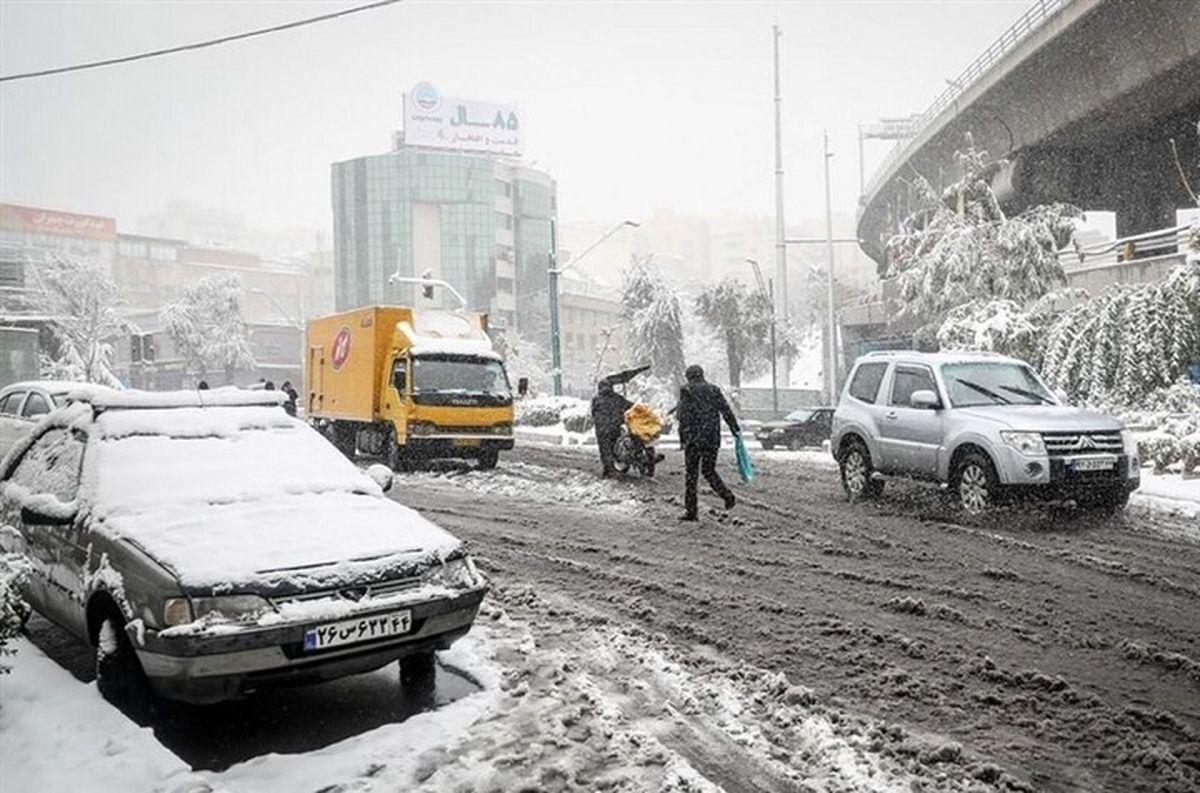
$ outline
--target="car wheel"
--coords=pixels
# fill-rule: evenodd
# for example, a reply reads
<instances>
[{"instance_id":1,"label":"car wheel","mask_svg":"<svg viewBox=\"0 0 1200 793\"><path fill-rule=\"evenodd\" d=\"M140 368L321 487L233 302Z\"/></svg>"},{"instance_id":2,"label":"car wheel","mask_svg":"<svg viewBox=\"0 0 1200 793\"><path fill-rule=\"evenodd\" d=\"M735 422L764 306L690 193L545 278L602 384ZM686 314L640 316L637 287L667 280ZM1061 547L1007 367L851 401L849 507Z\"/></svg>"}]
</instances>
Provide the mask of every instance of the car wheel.
<instances>
[{"instance_id":1,"label":"car wheel","mask_svg":"<svg viewBox=\"0 0 1200 793\"><path fill-rule=\"evenodd\" d=\"M125 620L114 614L106 617L99 628L96 652L96 675L97 687L102 696L136 721L144 720L149 714L151 699L148 681L125 629Z\"/></svg>"},{"instance_id":2,"label":"car wheel","mask_svg":"<svg viewBox=\"0 0 1200 793\"><path fill-rule=\"evenodd\" d=\"M432 689L436 675L436 658L433 650L412 655L406 656L399 661L401 684L406 687L427 688Z\"/></svg>"},{"instance_id":3,"label":"car wheel","mask_svg":"<svg viewBox=\"0 0 1200 793\"><path fill-rule=\"evenodd\" d=\"M794 451L799 451L804 448L804 444L802 442L800 438L793 438L789 441L788 446L789 450Z\"/></svg>"},{"instance_id":4,"label":"car wheel","mask_svg":"<svg viewBox=\"0 0 1200 793\"><path fill-rule=\"evenodd\" d=\"M873 478L874 471L869 452L861 441L850 441L840 458L839 463L842 485L851 502L878 496L882 491L883 483Z\"/></svg>"},{"instance_id":5,"label":"car wheel","mask_svg":"<svg viewBox=\"0 0 1200 793\"><path fill-rule=\"evenodd\" d=\"M978 515L985 512L997 503L1000 489L1000 483L994 467L987 455L976 452L970 452L961 459L956 467L953 479L954 488L960 506L965 513L972 515Z\"/></svg>"},{"instance_id":6,"label":"car wheel","mask_svg":"<svg viewBox=\"0 0 1200 793\"><path fill-rule=\"evenodd\" d=\"M497 466L499 458L499 452L493 449L481 451L478 456L478 467L482 470L489 470L493 469Z\"/></svg>"}]
</instances>

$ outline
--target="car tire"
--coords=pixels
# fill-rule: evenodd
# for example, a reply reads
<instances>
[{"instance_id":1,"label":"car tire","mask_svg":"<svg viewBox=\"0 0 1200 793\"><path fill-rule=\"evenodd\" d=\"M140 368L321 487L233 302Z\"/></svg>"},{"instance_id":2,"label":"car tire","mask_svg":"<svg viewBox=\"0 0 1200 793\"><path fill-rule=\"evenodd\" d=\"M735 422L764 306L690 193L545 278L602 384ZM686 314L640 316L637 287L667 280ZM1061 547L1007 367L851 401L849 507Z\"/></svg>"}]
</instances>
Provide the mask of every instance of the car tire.
<instances>
[{"instance_id":1,"label":"car tire","mask_svg":"<svg viewBox=\"0 0 1200 793\"><path fill-rule=\"evenodd\" d=\"M102 696L136 721L142 722L148 717L151 705L151 695L148 681L125 628L125 620L116 614L108 614L100 625L97 637L95 666L97 687Z\"/></svg>"},{"instance_id":2,"label":"car tire","mask_svg":"<svg viewBox=\"0 0 1200 793\"><path fill-rule=\"evenodd\" d=\"M799 451L803 449L804 445L800 438L792 438L788 443L789 450L794 451Z\"/></svg>"},{"instance_id":3,"label":"car tire","mask_svg":"<svg viewBox=\"0 0 1200 793\"><path fill-rule=\"evenodd\" d=\"M955 467L952 480L953 490L960 509L970 515L979 515L985 513L999 502L1001 485L993 463L986 455L980 452L969 452L960 459Z\"/></svg>"},{"instance_id":4,"label":"car tire","mask_svg":"<svg viewBox=\"0 0 1200 793\"><path fill-rule=\"evenodd\" d=\"M856 438L847 444L838 460L842 485L851 502L874 498L881 494L884 482L874 478L875 470L871 461L870 454L865 445Z\"/></svg>"},{"instance_id":5,"label":"car tire","mask_svg":"<svg viewBox=\"0 0 1200 793\"><path fill-rule=\"evenodd\" d=\"M1105 514L1117 514L1123 511L1127 506L1130 498L1131 492L1122 488L1120 489L1103 491L1078 500L1079 506L1087 510Z\"/></svg>"},{"instance_id":6,"label":"car tire","mask_svg":"<svg viewBox=\"0 0 1200 793\"><path fill-rule=\"evenodd\" d=\"M402 657L399 662L401 684L406 687L427 688L432 690L436 674L436 658L433 650Z\"/></svg>"},{"instance_id":7,"label":"car tire","mask_svg":"<svg viewBox=\"0 0 1200 793\"><path fill-rule=\"evenodd\" d=\"M478 468L481 470L492 470L497 466L499 458L499 451L494 450L484 450L480 452L477 458L478 462Z\"/></svg>"}]
</instances>

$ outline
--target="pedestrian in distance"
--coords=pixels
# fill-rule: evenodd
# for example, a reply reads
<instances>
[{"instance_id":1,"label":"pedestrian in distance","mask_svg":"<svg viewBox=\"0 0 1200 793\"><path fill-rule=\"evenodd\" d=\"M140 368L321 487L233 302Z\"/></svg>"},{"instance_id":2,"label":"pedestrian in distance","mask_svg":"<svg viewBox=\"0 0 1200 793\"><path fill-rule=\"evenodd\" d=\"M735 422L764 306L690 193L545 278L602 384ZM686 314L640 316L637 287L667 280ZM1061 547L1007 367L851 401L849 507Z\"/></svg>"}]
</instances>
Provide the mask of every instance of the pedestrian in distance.
<instances>
[{"instance_id":1,"label":"pedestrian in distance","mask_svg":"<svg viewBox=\"0 0 1200 793\"><path fill-rule=\"evenodd\" d=\"M264 390L268 391L272 391L276 390L275 383L274 385L273 381L266 381L264 386Z\"/></svg>"},{"instance_id":2,"label":"pedestrian in distance","mask_svg":"<svg viewBox=\"0 0 1200 793\"><path fill-rule=\"evenodd\" d=\"M210 387L206 380L200 380L197 386L197 390L209 390Z\"/></svg>"},{"instance_id":3,"label":"pedestrian in distance","mask_svg":"<svg viewBox=\"0 0 1200 793\"><path fill-rule=\"evenodd\" d=\"M293 386L290 381L285 381L282 385L280 390L287 395L287 400L283 406L285 411L289 416L296 417L297 411L298 393Z\"/></svg>"},{"instance_id":4,"label":"pedestrian in distance","mask_svg":"<svg viewBox=\"0 0 1200 793\"><path fill-rule=\"evenodd\" d=\"M602 467L602 476L607 479L616 475L614 456L615 448L625 421L625 412L634 405L623 396L616 392L611 382L602 379L597 385L597 394L592 398L591 411Z\"/></svg>"},{"instance_id":5,"label":"pedestrian in distance","mask_svg":"<svg viewBox=\"0 0 1200 793\"><path fill-rule=\"evenodd\" d=\"M685 371L686 383L681 387L677 412L680 441L685 455L685 512L679 519L686 521L698 521L698 497L697 490L699 475L702 474L715 493L722 498L726 509L731 509L736 503L736 498L718 474L715 467L720 445L720 423L723 418L735 436L740 434L740 427L728 402L719 387L706 381L701 367L693 364Z\"/></svg>"}]
</instances>

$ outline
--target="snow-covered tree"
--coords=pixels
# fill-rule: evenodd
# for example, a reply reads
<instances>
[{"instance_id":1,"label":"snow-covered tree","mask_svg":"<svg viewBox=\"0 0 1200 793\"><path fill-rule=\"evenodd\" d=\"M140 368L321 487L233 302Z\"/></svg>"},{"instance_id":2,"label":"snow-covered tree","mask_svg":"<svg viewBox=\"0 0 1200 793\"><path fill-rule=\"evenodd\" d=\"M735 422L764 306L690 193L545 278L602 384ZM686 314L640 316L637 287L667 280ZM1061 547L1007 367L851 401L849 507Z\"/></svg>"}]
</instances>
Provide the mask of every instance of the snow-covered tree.
<instances>
[{"instance_id":1,"label":"snow-covered tree","mask_svg":"<svg viewBox=\"0 0 1200 793\"><path fill-rule=\"evenodd\" d=\"M1036 328L1023 308L1012 300L992 300L988 301L975 301L956 307L950 311L937 332L938 348L948 351L989 351L1029 359L1035 348Z\"/></svg>"},{"instance_id":2,"label":"snow-covered tree","mask_svg":"<svg viewBox=\"0 0 1200 793\"><path fill-rule=\"evenodd\" d=\"M119 387L120 383L112 371L112 341L127 333L128 326L121 316L122 301L120 291L114 281L97 265L64 256L54 256L47 261L29 268L33 275L34 287L27 298L35 311L48 317L50 328L57 346L55 354L41 354L41 376L56 379L77 380Z\"/></svg>"},{"instance_id":3,"label":"snow-covered tree","mask_svg":"<svg viewBox=\"0 0 1200 793\"><path fill-rule=\"evenodd\" d=\"M1148 394L1178 381L1189 364L1200 359L1200 263L1187 263L1175 268L1164 281L1133 286L1119 284L1061 313L1045 330L1042 343L1041 369L1049 381L1067 391L1073 398L1099 404L1103 403L1135 406Z\"/></svg>"},{"instance_id":4,"label":"snow-covered tree","mask_svg":"<svg viewBox=\"0 0 1200 793\"><path fill-rule=\"evenodd\" d=\"M184 289L178 299L164 307L160 313L162 323L189 368L204 378L211 372L223 372L226 384L232 383L234 371L254 368L255 362L249 343L246 325L241 313L242 287L237 275L214 275L205 277Z\"/></svg>"},{"instance_id":5,"label":"snow-covered tree","mask_svg":"<svg viewBox=\"0 0 1200 793\"><path fill-rule=\"evenodd\" d=\"M20 588L30 569L28 561L25 557L14 553L0 554L0 674L8 673L9 669L2 661L3 657L16 652L6 647L7 640L17 636L25 620L30 615L30 608L21 597Z\"/></svg>"},{"instance_id":6,"label":"snow-covered tree","mask_svg":"<svg viewBox=\"0 0 1200 793\"><path fill-rule=\"evenodd\" d=\"M772 312L768 298L760 291L750 291L740 280L728 277L705 288L695 300L696 313L716 331L725 353L730 386L740 388L743 370L749 371L769 362L770 351L769 340Z\"/></svg>"},{"instance_id":7,"label":"snow-covered tree","mask_svg":"<svg viewBox=\"0 0 1200 793\"><path fill-rule=\"evenodd\" d=\"M505 360L506 369L515 386L517 380L523 377L528 379L530 392L535 395L540 393L552 383L553 377L551 361L547 352L543 347L513 330L508 330L496 335L494 342L497 350Z\"/></svg>"},{"instance_id":8,"label":"snow-covered tree","mask_svg":"<svg viewBox=\"0 0 1200 793\"><path fill-rule=\"evenodd\" d=\"M1035 207L1011 218L1004 213L991 187L990 176L1004 162L988 163L986 152L975 149L969 135L966 149L955 154L963 176L938 195L926 179L918 177L914 184L920 207L901 223L900 231L888 241L889 276L898 277L903 304L901 316L912 316L930 323L939 323L951 310L975 300L1006 299L1025 306L1065 283L1065 274L1056 254L1074 234L1073 219L1081 214L1076 208L1063 204Z\"/></svg>"},{"instance_id":9,"label":"snow-covered tree","mask_svg":"<svg viewBox=\"0 0 1200 793\"><path fill-rule=\"evenodd\" d=\"M622 304L621 317L626 323L626 343L632 359L651 363L653 374L677 382L681 379L684 367L681 305L675 290L667 283L650 257L640 258L634 257L629 268L623 272Z\"/></svg>"}]
</instances>

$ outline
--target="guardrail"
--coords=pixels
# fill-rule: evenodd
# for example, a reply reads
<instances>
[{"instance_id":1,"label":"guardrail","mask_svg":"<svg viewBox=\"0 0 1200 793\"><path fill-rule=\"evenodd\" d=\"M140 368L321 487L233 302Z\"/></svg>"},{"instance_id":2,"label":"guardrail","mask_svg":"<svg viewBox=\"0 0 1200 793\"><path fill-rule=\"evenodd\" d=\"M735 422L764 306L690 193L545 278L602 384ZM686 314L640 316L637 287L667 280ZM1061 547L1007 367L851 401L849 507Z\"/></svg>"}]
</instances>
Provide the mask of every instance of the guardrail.
<instances>
[{"instance_id":1,"label":"guardrail","mask_svg":"<svg viewBox=\"0 0 1200 793\"><path fill-rule=\"evenodd\" d=\"M1189 223L1110 241L1060 251L1058 257L1065 270L1072 271L1090 267L1144 260L1153 257L1178 254L1183 256L1191 241L1191 227Z\"/></svg>"},{"instance_id":2,"label":"guardrail","mask_svg":"<svg viewBox=\"0 0 1200 793\"><path fill-rule=\"evenodd\" d=\"M920 135L944 109L950 106L979 78L1033 32L1075 0L1039 0L958 75L956 80L948 80L950 84L912 124L913 137L898 142L879 164L864 194L870 195L875 193L898 160L903 156Z\"/></svg>"}]
</instances>

